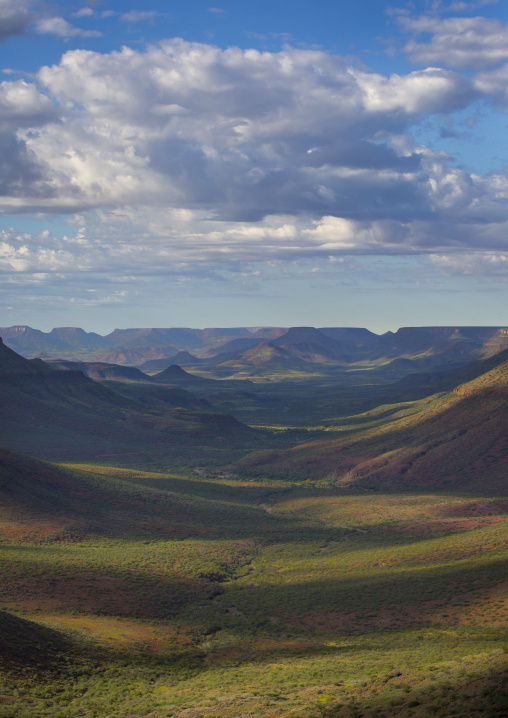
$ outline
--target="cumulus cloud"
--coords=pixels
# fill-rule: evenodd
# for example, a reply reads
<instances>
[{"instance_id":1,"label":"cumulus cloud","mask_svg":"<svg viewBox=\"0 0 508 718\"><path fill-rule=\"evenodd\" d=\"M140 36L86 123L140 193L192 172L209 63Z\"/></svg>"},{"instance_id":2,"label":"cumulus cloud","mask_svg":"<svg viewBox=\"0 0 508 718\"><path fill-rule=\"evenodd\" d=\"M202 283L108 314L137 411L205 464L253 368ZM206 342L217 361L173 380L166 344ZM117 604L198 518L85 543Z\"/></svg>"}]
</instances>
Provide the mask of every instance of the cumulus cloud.
<instances>
[{"instance_id":1,"label":"cumulus cloud","mask_svg":"<svg viewBox=\"0 0 508 718\"><path fill-rule=\"evenodd\" d=\"M60 113L53 102L44 94L37 90L36 86L23 80L16 81L5 81L0 83L0 129L15 129L23 127L34 128L59 117Z\"/></svg>"},{"instance_id":2,"label":"cumulus cloud","mask_svg":"<svg viewBox=\"0 0 508 718\"><path fill-rule=\"evenodd\" d=\"M9 197L8 204L21 198L48 197L52 194L51 184L45 176L45 169L20 135L24 128L31 133L37 132L39 128L58 119L61 115L51 100L45 95L39 92L33 84L21 80L0 83L0 197Z\"/></svg>"},{"instance_id":3,"label":"cumulus cloud","mask_svg":"<svg viewBox=\"0 0 508 718\"><path fill-rule=\"evenodd\" d=\"M102 210L92 215L75 217L76 229L60 237L47 232L34 235L5 231L1 237L0 272L24 274L42 273L71 276L86 274L149 277L170 277L221 276L222 272L247 273L261 262L275 266L351 256L405 256L430 255L437 271L459 273L460 256L478 256L478 247L487 257L508 255L508 213L505 202L499 196L500 210L497 222L488 223L471 212L413 219L403 222L391 219L362 220L326 215L319 218L290 215L270 215L257 222L239 222L211 220L203 212L141 206ZM480 213L487 208L480 205L475 208Z\"/></svg>"},{"instance_id":4,"label":"cumulus cloud","mask_svg":"<svg viewBox=\"0 0 508 718\"><path fill-rule=\"evenodd\" d=\"M9 159L0 170L0 212L84 213L83 228L67 236L3 237L1 267L8 273L101 273L160 275L232 270L241 271L251 263L296 261L352 255L408 255L470 250L507 251L508 179L504 174L482 178L451 166L449 156L412 142L409 132L412 124L430 113L447 113L463 107L487 91L480 79L436 67L388 77L352 66L342 58L319 51L287 49L277 53L225 49L173 39L137 52L129 48L107 54L78 50L66 53L57 65L40 69L36 83L5 82L0 85L0 114L4 135L0 137L0 151Z\"/></svg>"},{"instance_id":5,"label":"cumulus cloud","mask_svg":"<svg viewBox=\"0 0 508 718\"><path fill-rule=\"evenodd\" d=\"M60 108L70 108L60 125L48 124L35 135L28 131L18 133L35 157L48 168L48 178L58 190L58 209L75 201L77 209L115 204L166 204L176 208L203 209L212 217L233 220L257 220L269 214L308 213L384 218L406 215L408 211L426 212L435 207L427 169L447 162L444 156L429 163L424 151L398 140L409 124L425 113L449 111L467 105L474 92L472 82L453 72L434 69L387 77L352 68L342 59L323 52L292 50L276 53L217 48L174 39L140 53L127 48L107 55L81 50L66 53L58 65L41 69L38 80Z\"/></svg>"}]
</instances>

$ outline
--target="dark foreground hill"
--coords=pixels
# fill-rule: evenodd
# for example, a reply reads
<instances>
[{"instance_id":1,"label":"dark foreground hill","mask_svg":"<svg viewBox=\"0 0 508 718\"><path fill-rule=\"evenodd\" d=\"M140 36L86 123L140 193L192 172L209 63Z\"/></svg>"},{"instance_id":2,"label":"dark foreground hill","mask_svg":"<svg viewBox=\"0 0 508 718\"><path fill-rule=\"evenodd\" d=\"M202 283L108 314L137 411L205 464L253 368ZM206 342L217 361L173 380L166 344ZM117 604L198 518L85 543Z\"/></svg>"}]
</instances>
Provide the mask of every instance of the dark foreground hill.
<instances>
[{"instance_id":1,"label":"dark foreground hill","mask_svg":"<svg viewBox=\"0 0 508 718\"><path fill-rule=\"evenodd\" d=\"M392 417L374 428L301 445L283 452L266 452L249 456L239 462L238 467L251 473L291 477L326 478L340 485L379 489L410 488L450 488L506 494L508 489L508 362L502 352L499 363L488 371L444 394L432 396L420 402L415 413L397 418ZM489 366L496 362L492 359Z\"/></svg>"},{"instance_id":2,"label":"dark foreground hill","mask_svg":"<svg viewBox=\"0 0 508 718\"><path fill-rule=\"evenodd\" d=\"M0 448L0 534L3 539L30 541L66 540L96 533L118 533L119 525L124 522L119 518L119 510L132 521L135 513L132 498L127 495L122 497L121 491L114 485L100 484L89 476L12 452ZM105 520L115 504L117 521ZM123 498L123 503L117 500Z\"/></svg>"},{"instance_id":3,"label":"dark foreground hill","mask_svg":"<svg viewBox=\"0 0 508 718\"><path fill-rule=\"evenodd\" d=\"M206 454L207 447L225 447L256 439L256 433L230 416L214 412L193 411L185 409L152 408L133 399L122 396L109 388L84 376L80 371L56 371L39 360L25 360L0 342L0 430L3 445L8 448L52 460L88 459L115 460L121 464L130 459L152 461L165 457L185 455L187 445L201 446Z\"/></svg>"},{"instance_id":4,"label":"dark foreground hill","mask_svg":"<svg viewBox=\"0 0 508 718\"><path fill-rule=\"evenodd\" d=\"M37 543L81 540L92 537L135 538L144 537L149 533L151 537L198 536L213 527L216 534L218 522L226 530L231 521L230 492L234 495L234 503L239 497L226 487L214 498L200 496L200 483L186 485L180 479L167 477L160 481L164 490L132 484L115 476L122 472L113 469L110 476L106 467L96 467L102 474L56 465L0 448L0 539ZM241 513L243 524L259 525L264 513L261 509L242 506L236 510ZM136 471L125 470L125 475L137 477ZM158 474L146 474L147 477L159 478Z\"/></svg>"}]
</instances>

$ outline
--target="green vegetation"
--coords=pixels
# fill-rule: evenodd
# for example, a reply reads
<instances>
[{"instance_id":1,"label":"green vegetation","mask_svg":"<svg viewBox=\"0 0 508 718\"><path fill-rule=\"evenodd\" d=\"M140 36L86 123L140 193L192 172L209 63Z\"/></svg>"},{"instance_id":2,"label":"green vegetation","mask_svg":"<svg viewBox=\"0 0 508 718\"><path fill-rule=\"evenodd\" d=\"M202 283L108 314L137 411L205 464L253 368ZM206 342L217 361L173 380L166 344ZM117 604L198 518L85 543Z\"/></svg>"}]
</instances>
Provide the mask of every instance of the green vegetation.
<instances>
[{"instance_id":1,"label":"green vegetation","mask_svg":"<svg viewBox=\"0 0 508 718\"><path fill-rule=\"evenodd\" d=\"M96 520L95 533L43 534L22 537L3 519L1 583L3 587L1 716L211 716L394 716L503 716L506 712L507 635L504 627L508 608L504 587L507 563L508 501L501 497L427 493L355 494L335 488L312 489L297 485L169 475L97 466L54 467L10 456L2 477L18 468L17 482L43 467L39 494L50 485L55 498L67 501L65 517L91 518L98 505L108 503ZM93 487L95 508L74 501L65 488L64 476L73 482L75 497ZM34 508L16 499L19 522Z\"/></svg>"}]
</instances>

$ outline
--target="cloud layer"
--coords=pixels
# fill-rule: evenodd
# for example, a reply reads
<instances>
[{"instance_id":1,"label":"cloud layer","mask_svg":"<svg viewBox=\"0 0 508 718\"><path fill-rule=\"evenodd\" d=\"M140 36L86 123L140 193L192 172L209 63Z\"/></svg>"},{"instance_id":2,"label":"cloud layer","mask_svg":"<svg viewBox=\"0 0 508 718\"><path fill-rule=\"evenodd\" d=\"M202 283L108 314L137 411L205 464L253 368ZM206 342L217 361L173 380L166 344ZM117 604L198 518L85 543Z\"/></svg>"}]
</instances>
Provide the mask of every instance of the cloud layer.
<instances>
[{"instance_id":1,"label":"cloud layer","mask_svg":"<svg viewBox=\"0 0 508 718\"><path fill-rule=\"evenodd\" d=\"M407 32L411 32L415 35L404 47L413 62L434 65L442 65L456 69L469 69L480 70L508 62L508 24L502 24L499 20L478 17L446 18L427 16L418 17L402 17L399 21L401 28ZM422 34L430 34L430 39L426 42L421 39Z\"/></svg>"},{"instance_id":2,"label":"cloud layer","mask_svg":"<svg viewBox=\"0 0 508 718\"><path fill-rule=\"evenodd\" d=\"M382 75L323 51L288 48L275 53L217 47L174 39L138 51L128 48L106 54L84 50L68 51L57 65L42 67L34 79L6 81L0 84L0 210L7 214L65 215L78 227L63 236L45 231L34 235L6 229L0 239L0 271L7 273L177 275L238 271L261 262L301 261L351 255L430 255L452 257L434 262L445 274L457 266L456 255L483 252L478 271L504 271L506 260L492 260L508 250L508 175L482 177L453 166L451 157L413 142L410 128L428 115L448 115L482 99L502 106L508 102L508 34L504 25L482 18L403 17L398 18L403 30L414 34L404 49L415 62L431 65L405 74ZM29 9L0 1L0 13L9 19L10 34L23 31L31 21ZM38 32L83 34L60 17L37 20Z\"/></svg>"}]
</instances>

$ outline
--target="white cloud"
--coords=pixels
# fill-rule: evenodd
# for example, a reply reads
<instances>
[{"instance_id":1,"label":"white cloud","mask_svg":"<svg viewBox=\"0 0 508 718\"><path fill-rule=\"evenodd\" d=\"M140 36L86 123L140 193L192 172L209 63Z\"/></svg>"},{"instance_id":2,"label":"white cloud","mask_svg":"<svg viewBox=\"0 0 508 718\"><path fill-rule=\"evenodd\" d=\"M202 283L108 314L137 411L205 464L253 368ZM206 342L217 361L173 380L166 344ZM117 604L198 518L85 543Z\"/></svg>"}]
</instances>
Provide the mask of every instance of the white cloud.
<instances>
[{"instance_id":1,"label":"white cloud","mask_svg":"<svg viewBox=\"0 0 508 718\"><path fill-rule=\"evenodd\" d=\"M446 276L473 276L496 277L508 277L508 251L504 252L488 252L479 251L465 253L430 255L430 259L433 265L438 271Z\"/></svg>"},{"instance_id":2,"label":"white cloud","mask_svg":"<svg viewBox=\"0 0 508 718\"><path fill-rule=\"evenodd\" d=\"M32 27L41 34L54 34L63 38L74 37L97 37L102 34L97 31L86 31L75 27L59 16L43 16L36 8L36 4L31 0L0 0L0 42L12 36L23 34L27 29ZM93 15L93 11L89 8L84 8L73 15L77 17Z\"/></svg>"},{"instance_id":3,"label":"white cloud","mask_svg":"<svg viewBox=\"0 0 508 718\"><path fill-rule=\"evenodd\" d=\"M404 76L394 75L388 78L371 73L354 73L359 87L364 95L364 105L370 112L403 112L409 114L444 112L448 112L465 105L472 95L471 83L465 78L457 74L437 68L428 68L421 71L416 71Z\"/></svg>"},{"instance_id":4,"label":"white cloud","mask_svg":"<svg viewBox=\"0 0 508 718\"><path fill-rule=\"evenodd\" d=\"M78 18L85 17L91 17L95 15L95 11L92 8L88 7L83 7L78 11L74 13L73 12L73 16Z\"/></svg>"},{"instance_id":5,"label":"white cloud","mask_svg":"<svg viewBox=\"0 0 508 718\"><path fill-rule=\"evenodd\" d=\"M101 32L93 30L83 30L75 27L62 18L60 17L47 17L39 20L36 24L36 30L42 34L54 34L63 37L101 37Z\"/></svg>"},{"instance_id":6,"label":"white cloud","mask_svg":"<svg viewBox=\"0 0 508 718\"><path fill-rule=\"evenodd\" d=\"M35 157L48 168L48 179L58 191L56 209L76 203L75 209L113 204L140 203L166 204L173 207L203 208L211 216L233 219L256 219L268 214L308 212L321 214L398 215L412 202L418 205L427 193L428 179L419 150L396 147L395 137L423 113L447 111L466 105L473 91L469 81L452 72L435 69L388 78L350 68L344 60L322 52L290 50L278 53L228 50L176 40L149 48L144 54L127 48L107 55L85 51L66 52L59 65L41 69L38 80L62 107L75 107L59 125L47 125L35 136L29 132L19 134ZM374 201L365 202L367 192Z\"/></svg>"},{"instance_id":7,"label":"white cloud","mask_svg":"<svg viewBox=\"0 0 508 718\"><path fill-rule=\"evenodd\" d=\"M45 123L53 119L57 119L61 114L49 98L37 90L36 86L23 80L0 82L0 129L28 127L33 128Z\"/></svg>"},{"instance_id":8,"label":"white cloud","mask_svg":"<svg viewBox=\"0 0 508 718\"><path fill-rule=\"evenodd\" d=\"M448 4L444 4L441 0L433 0L429 9L434 13L465 12L470 12L476 9L490 5L497 4L499 0L456 0Z\"/></svg>"},{"instance_id":9,"label":"white cloud","mask_svg":"<svg viewBox=\"0 0 508 718\"><path fill-rule=\"evenodd\" d=\"M461 70L468 69L478 70L497 65L508 60L508 24L503 24L499 20L480 17L443 18L435 16L400 16L399 23L401 29L414 35L406 44L404 50L413 62L443 66ZM427 42L420 38L423 33L430 33L430 38Z\"/></svg>"},{"instance_id":10,"label":"white cloud","mask_svg":"<svg viewBox=\"0 0 508 718\"><path fill-rule=\"evenodd\" d=\"M493 103L500 106L506 110L508 107L508 63L501 67L491 71L481 72L476 75L474 81L476 89L481 93L490 98Z\"/></svg>"},{"instance_id":11,"label":"white cloud","mask_svg":"<svg viewBox=\"0 0 508 718\"><path fill-rule=\"evenodd\" d=\"M2 268L5 272L59 274L186 275L240 271L251 263L299 261L350 255L408 255L479 250L502 253L507 250L508 178L502 174L482 179L452 166L447 155L416 144L408 134L412 123L430 113L446 113L465 106L480 93L492 92L477 79L437 67L389 77L350 66L343 58L318 51L288 49L274 54L171 40L139 52L127 48L107 54L78 50L66 53L57 65L40 69L36 83L5 82L0 85L0 115L5 123L0 148L9 160L0 174L0 211L76 214L81 228L63 238L43 234L19 242L10 235L3 238Z\"/></svg>"},{"instance_id":12,"label":"white cloud","mask_svg":"<svg viewBox=\"0 0 508 718\"><path fill-rule=\"evenodd\" d=\"M154 19L158 13L154 11L131 11L120 15L120 18L122 21L134 23Z\"/></svg>"}]
</instances>

